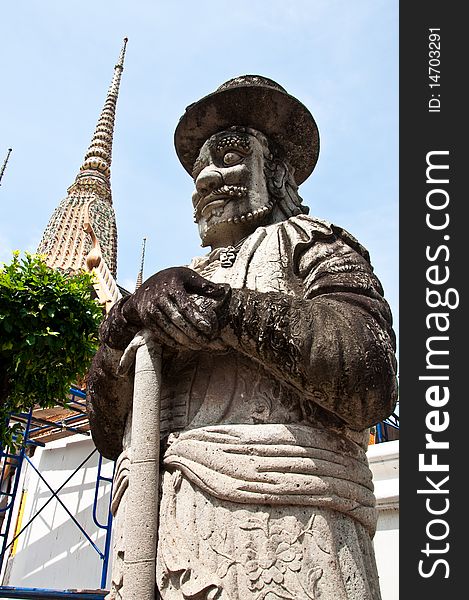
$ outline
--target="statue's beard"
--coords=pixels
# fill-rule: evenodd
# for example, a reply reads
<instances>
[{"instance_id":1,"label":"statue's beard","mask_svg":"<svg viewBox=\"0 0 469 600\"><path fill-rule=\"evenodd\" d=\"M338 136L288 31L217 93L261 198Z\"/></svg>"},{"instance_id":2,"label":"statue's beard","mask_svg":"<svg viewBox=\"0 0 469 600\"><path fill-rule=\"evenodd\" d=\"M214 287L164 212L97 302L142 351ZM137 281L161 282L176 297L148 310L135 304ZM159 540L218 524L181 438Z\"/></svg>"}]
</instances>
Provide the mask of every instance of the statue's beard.
<instances>
[{"instance_id":1,"label":"statue's beard","mask_svg":"<svg viewBox=\"0 0 469 600\"><path fill-rule=\"evenodd\" d=\"M203 229L199 231L202 243L202 246L210 245L210 241L211 233L217 228L226 224L231 224L234 226L241 224L254 224L259 225L265 222L266 218L272 213L274 206L274 200L268 195L265 205L254 210L247 210L243 213L224 219L217 219L213 222L212 218L205 221ZM214 209L213 215L216 217L217 209ZM221 214L222 210L219 209Z\"/></svg>"}]
</instances>

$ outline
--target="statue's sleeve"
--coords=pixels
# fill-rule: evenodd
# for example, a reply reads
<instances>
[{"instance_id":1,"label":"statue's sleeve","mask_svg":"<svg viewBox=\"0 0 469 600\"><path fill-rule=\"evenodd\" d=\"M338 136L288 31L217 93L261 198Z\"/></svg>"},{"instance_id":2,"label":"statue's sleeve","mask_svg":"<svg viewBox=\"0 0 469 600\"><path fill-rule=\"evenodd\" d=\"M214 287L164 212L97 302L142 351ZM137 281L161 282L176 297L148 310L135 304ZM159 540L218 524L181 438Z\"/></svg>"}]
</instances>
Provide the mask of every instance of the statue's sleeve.
<instances>
[{"instance_id":1,"label":"statue's sleeve","mask_svg":"<svg viewBox=\"0 0 469 600\"><path fill-rule=\"evenodd\" d=\"M93 360L87 383L87 408L93 440L99 452L108 459L116 460L122 450L122 443L126 421L132 405L133 383L133 372L121 377L117 373L122 351L115 349L104 343L104 339L113 346L126 347L131 340L134 332L123 326L122 306L126 298L118 301L111 310L100 331L101 344ZM126 335L128 339L119 339Z\"/></svg>"},{"instance_id":2,"label":"statue's sleeve","mask_svg":"<svg viewBox=\"0 0 469 600\"><path fill-rule=\"evenodd\" d=\"M390 415L397 399L395 340L390 309L383 296L383 290L362 247L352 248L352 237L340 230L307 243L292 247L292 256L286 274L297 293L291 295L275 292L262 293L245 289L234 290L229 309L230 313L223 337L230 346L262 363L275 377L283 380L304 395L306 399L316 403L337 416L352 429L363 430Z\"/></svg>"}]
</instances>

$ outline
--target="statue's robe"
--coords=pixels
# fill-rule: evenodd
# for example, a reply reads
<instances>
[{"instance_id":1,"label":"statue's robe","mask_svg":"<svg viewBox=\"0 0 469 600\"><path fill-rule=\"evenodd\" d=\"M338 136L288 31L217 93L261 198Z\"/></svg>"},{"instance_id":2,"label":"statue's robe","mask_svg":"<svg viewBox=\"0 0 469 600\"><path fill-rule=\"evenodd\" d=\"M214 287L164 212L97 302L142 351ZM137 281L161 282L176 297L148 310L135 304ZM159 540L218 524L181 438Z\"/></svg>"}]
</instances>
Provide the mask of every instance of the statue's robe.
<instances>
[{"instance_id":1,"label":"statue's robe","mask_svg":"<svg viewBox=\"0 0 469 600\"><path fill-rule=\"evenodd\" d=\"M390 312L380 284L373 273L366 250L347 232L326 222L299 215L277 224L259 228L242 243L232 267L222 266L224 249L213 250L207 257L194 260L190 266L207 279L233 287L229 319L221 335L229 350L220 353L188 350L167 353L163 361L161 430L164 440L163 477L158 549L157 586L163 600L190 599L271 600L275 599L378 600L380 596L372 543L376 522L372 479L366 458L368 427L389 415L396 401L394 342ZM91 422L97 445L111 432L124 442L124 458L131 445L128 406L104 417L108 401L98 390L92 403ZM100 388L99 372L91 382L91 390ZM96 363L111 361L104 348ZM123 484L117 494L116 507L125 489Z\"/></svg>"}]
</instances>

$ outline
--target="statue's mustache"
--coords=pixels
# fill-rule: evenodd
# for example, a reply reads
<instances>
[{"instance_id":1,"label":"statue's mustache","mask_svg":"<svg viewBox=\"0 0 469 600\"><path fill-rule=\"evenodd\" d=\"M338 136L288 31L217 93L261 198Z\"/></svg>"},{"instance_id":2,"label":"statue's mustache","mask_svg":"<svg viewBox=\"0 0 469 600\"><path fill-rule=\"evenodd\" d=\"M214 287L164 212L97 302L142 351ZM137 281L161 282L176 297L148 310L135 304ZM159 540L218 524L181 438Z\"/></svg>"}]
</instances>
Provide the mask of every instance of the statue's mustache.
<instances>
[{"instance_id":1,"label":"statue's mustache","mask_svg":"<svg viewBox=\"0 0 469 600\"><path fill-rule=\"evenodd\" d=\"M194 212L195 219L203 216L205 209L210 205L213 209L214 204L221 205L228 201L236 198L240 198L247 195L248 190L247 186L227 185L226 184L206 194L201 196L196 200Z\"/></svg>"}]
</instances>

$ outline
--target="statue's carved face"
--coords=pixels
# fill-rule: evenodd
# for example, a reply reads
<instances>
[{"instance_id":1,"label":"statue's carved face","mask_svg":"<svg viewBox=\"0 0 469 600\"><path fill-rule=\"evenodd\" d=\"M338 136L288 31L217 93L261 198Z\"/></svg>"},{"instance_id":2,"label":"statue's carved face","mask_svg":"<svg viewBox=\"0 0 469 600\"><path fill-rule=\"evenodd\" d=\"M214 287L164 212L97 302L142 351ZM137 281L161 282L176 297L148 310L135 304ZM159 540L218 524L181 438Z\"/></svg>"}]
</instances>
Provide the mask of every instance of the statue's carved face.
<instances>
[{"instance_id":1,"label":"statue's carved face","mask_svg":"<svg viewBox=\"0 0 469 600\"><path fill-rule=\"evenodd\" d=\"M193 176L196 188L192 196L195 220L198 224L202 245L216 247L233 245L254 231L272 209L264 173L264 150L262 144L254 135L238 131L226 131L210 137L202 147L193 169Z\"/></svg>"}]
</instances>

